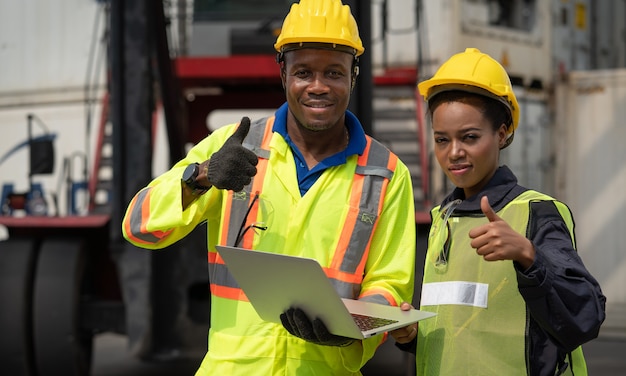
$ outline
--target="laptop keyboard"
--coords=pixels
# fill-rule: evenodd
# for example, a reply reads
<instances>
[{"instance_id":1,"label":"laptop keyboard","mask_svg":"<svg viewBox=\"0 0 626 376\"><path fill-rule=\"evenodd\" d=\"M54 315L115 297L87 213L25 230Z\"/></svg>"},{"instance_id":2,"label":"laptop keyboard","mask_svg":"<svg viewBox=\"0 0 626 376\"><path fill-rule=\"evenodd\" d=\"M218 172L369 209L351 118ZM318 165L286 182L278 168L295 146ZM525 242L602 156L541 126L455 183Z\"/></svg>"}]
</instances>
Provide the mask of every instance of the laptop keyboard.
<instances>
[{"instance_id":1,"label":"laptop keyboard","mask_svg":"<svg viewBox=\"0 0 626 376\"><path fill-rule=\"evenodd\" d=\"M352 314L353 317L358 327L362 330L369 330L373 329L378 328L385 325L397 322L396 320L393 320L376 317L362 315L356 314Z\"/></svg>"}]
</instances>

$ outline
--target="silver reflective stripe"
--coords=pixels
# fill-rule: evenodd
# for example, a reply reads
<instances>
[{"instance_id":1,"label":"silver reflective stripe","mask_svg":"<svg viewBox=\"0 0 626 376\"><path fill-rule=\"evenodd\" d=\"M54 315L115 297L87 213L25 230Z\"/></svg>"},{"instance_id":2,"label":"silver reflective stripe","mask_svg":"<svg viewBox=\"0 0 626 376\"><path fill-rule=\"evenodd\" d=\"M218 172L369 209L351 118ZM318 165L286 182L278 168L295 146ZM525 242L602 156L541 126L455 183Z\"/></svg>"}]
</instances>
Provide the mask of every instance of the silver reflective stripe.
<instances>
[{"instance_id":1,"label":"silver reflective stripe","mask_svg":"<svg viewBox=\"0 0 626 376\"><path fill-rule=\"evenodd\" d=\"M366 166L357 166L356 174L365 176L360 200L358 216L348 244L348 248L341 265L340 270L344 272L354 273L361 261L366 250L379 214L378 212L380 200L383 200L382 193L382 189L385 179L391 179L393 172L388 169L387 166L390 156L390 151L377 141L372 138Z\"/></svg>"},{"instance_id":2,"label":"silver reflective stripe","mask_svg":"<svg viewBox=\"0 0 626 376\"><path fill-rule=\"evenodd\" d=\"M236 281L227 268L224 264L213 263L209 265L210 270L209 273L210 283L213 284L227 287L236 288L240 288Z\"/></svg>"},{"instance_id":3,"label":"silver reflective stripe","mask_svg":"<svg viewBox=\"0 0 626 376\"><path fill-rule=\"evenodd\" d=\"M354 171L358 174L365 175L376 175L381 176L388 179L391 179L393 175L393 171L392 171L385 167L367 166L357 166L356 171Z\"/></svg>"},{"instance_id":4,"label":"silver reflective stripe","mask_svg":"<svg viewBox=\"0 0 626 376\"><path fill-rule=\"evenodd\" d=\"M241 227L241 223L246 219L245 217L249 203L250 192L248 192L251 186L246 186L241 192L232 192L232 198L230 212L230 222L228 228L227 244L233 246L238 246L236 245L239 230Z\"/></svg>"},{"instance_id":5,"label":"silver reflective stripe","mask_svg":"<svg viewBox=\"0 0 626 376\"><path fill-rule=\"evenodd\" d=\"M488 300L488 284L463 281L451 281L447 282L441 282L427 283L422 286L421 297L421 306L448 305L458 305L471 306L483 308L487 308Z\"/></svg>"},{"instance_id":6,"label":"silver reflective stripe","mask_svg":"<svg viewBox=\"0 0 626 376\"><path fill-rule=\"evenodd\" d=\"M238 234L241 224L245 219L245 215L248 208L251 190L255 177L253 177L248 185L240 192L234 192L230 212L230 219L228 227L227 245L236 246ZM262 143L268 117L253 121L250 126L250 129L242 145L255 153L260 158L269 159L270 151L260 148Z\"/></svg>"},{"instance_id":7,"label":"silver reflective stripe","mask_svg":"<svg viewBox=\"0 0 626 376\"><path fill-rule=\"evenodd\" d=\"M361 289L361 285L359 284L350 283L341 281L334 278L329 278L331 282L335 289L342 298L357 299L360 294Z\"/></svg>"},{"instance_id":8,"label":"silver reflective stripe","mask_svg":"<svg viewBox=\"0 0 626 376\"><path fill-rule=\"evenodd\" d=\"M154 244L158 243L160 239L151 233L146 233L142 232L142 222L143 224L142 208L151 188L146 188L138 193L130 215L130 230L133 236L134 237L148 243Z\"/></svg>"},{"instance_id":9,"label":"silver reflective stripe","mask_svg":"<svg viewBox=\"0 0 626 376\"><path fill-rule=\"evenodd\" d=\"M270 151L265 149L261 149L261 145L265 131L265 127L268 119L270 119L267 117L255 120L251 123L249 132L248 134L242 143L242 146L254 152L259 158L269 159Z\"/></svg>"},{"instance_id":10,"label":"silver reflective stripe","mask_svg":"<svg viewBox=\"0 0 626 376\"><path fill-rule=\"evenodd\" d=\"M390 305L390 303L383 295L377 294L372 294L374 295L370 295L366 296L358 300L368 301L366 302L376 303L384 305Z\"/></svg>"}]
</instances>

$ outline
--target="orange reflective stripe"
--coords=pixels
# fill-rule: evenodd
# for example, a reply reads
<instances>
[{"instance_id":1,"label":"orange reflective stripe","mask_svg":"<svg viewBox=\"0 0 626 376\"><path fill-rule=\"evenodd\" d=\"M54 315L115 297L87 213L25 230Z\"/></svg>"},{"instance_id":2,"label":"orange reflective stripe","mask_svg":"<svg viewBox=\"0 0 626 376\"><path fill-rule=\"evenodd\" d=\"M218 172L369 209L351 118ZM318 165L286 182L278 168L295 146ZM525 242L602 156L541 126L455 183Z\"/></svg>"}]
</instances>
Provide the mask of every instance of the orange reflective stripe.
<instances>
[{"instance_id":1,"label":"orange reflective stripe","mask_svg":"<svg viewBox=\"0 0 626 376\"><path fill-rule=\"evenodd\" d=\"M233 191L227 191L226 203L222 221L225 227L222 231L221 235L220 244L228 244L228 227L227 227L231 220L231 211L232 205L231 205L233 197Z\"/></svg>"},{"instance_id":2,"label":"orange reflective stripe","mask_svg":"<svg viewBox=\"0 0 626 376\"><path fill-rule=\"evenodd\" d=\"M221 257L218 252L208 252L208 262L212 264L225 264L224 260Z\"/></svg>"},{"instance_id":3,"label":"orange reflective stripe","mask_svg":"<svg viewBox=\"0 0 626 376\"><path fill-rule=\"evenodd\" d=\"M243 146L252 151L260 158L269 159L269 147L273 132L273 126L275 117L270 117L264 118L254 121L251 125L250 131L242 144Z\"/></svg>"},{"instance_id":4,"label":"orange reflective stripe","mask_svg":"<svg viewBox=\"0 0 626 376\"><path fill-rule=\"evenodd\" d=\"M245 301L249 301L245 295L229 272L228 269L220 255L216 252L209 252L209 273L211 294L225 298Z\"/></svg>"},{"instance_id":5,"label":"orange reflective stripe","mask_svg":"<svg viewBox=\"0 0 626 376\"><path fill-rule=\"evenodd\" d=\"M256 120L252 123L248 135L244 141L243 146L253 151L259 159L257 166L257 173L243 190L239 192L229 191L225 199L222 231L220 237L220 244L229 245L236 245L240 228L245 228L249 225L254 223L258 217L259 207L259 201L254 198L260 194L268 164L269 154L269 146L272 135L273 117ZM211 294L224 298L243 301L249 301L243 291L239 288L218 252L208 252L211 283ZM251 249L254 231L247 231L239 245L244 248Z\"/></svg>"},{"instance_id":6,"label":"orange reflective stripe","mask_svg":"<svg viewBox=\"0 0 626 376\"><path fill-rule=\"evenodd\" d=\"M373 291L369 291L358 297L360 298L358 299L381 304L386 304L394 306L398 306L393 296L387 291L381 289L377 289Z\"/></svg>"},{"instance_id":7,"label":"orange reflective stripe","mask_svg":"<svg viewBox=\"0 0 626 376\"><path fill-rule=\"evenodd\" d=\"M375 221L373 226L363 254L360 262L355 272L359 275L363 274L368 256L372 237L377 227L378 221ZM378 208L377 212L379 215L382 211L384 204L384 198L386 194L386 190L389 183L389 179L383 179L381 183L380 196L378 203ZM387 168L391 171L395 171L397 163L397 156L391 153L388 161ZM395 301L392 297L391 301Z\"/></svg>"},{"instance_id":8,"label":"orange reflective stripe","mask_svg":"<svg viewBox=\"0 0 626 376\"><path fill-rule=\"evenodd\" d=\"M341 233L331 265L332 268L340 270L345 258L346 253L349 248L349 244L358 216L358 211L362 190L364 180L364 176L360 175L355 175L353 181L350 199L350 210L348 214Z\"/></svg>"},{"instance_id":9,"label":"orange reflective stripe","mask_svg":"<svg viewBox=\"0 0 626 376\"><path fill-rule=\"evenodd\" d=\"M365 177L359 174L355 174L353 180L352 188L350 198L350 209L342 230L331 265L332 269L340 270L344 260L345 255L349 248L349 242L351 237L357 220L358 212L354 211L360 204L363 185ZM366 164L371 144L371 140L368 138L364 153L358 157L357 165L361 166Z\"/></svg>"},{"instance_id":10,"label":"orange reflective stripe","mask_svg":"<svg viewBox=\"0 0 626 376\"><path fill-rule=\"evenodd\" d=\"M240 288L236 288L224 286L216 284L210 284L211 294L220 297L234 300L245 301L249 301L246 296Z\"/></svg>"},{"instance_id":11,"label":"orange reflective stripe","mask_svg":"<svg viewBox=\"0 0 626 376\"><path fill-rule=\"evenodd\" d=\"M253 192L255 193L261 191L265 173L269 157L269 146L273 132L272 128L274 117L255 120L251 125L249 133L243 142L243 146L254 152L260 160L257 166L257 173L252 179L250 183L242 191L233 193L230 190L227 196L225 204L225 214L223 220L223 226L219 244L236 246L239 229L247 227L249 218L256 219L258 211L258 204L251 208L251 213L244 217L254 196L249 193ZM237 245L247 248L251 248L254 231L249 231L245 235L243 241ZM250 223L254 223L253 219ZM245 220L247 222L242 225Z\"/></svg>"},{"instance_id":12,"label":"orange reflective stripe","mask_svg":"<svg viewBox=\"0 0 626 376\"><path fill-rule=\"evenodd\" d=\"M397 155L393 154L390 154L390 157L388 162L387 167L390 171L395 171L397 165L398 159Z\"/></svg>"},{"instance_id":13,"label":"orange reflective stripe","mask_svg":"<svg viewBox=\"0 0 626 376\"><path fill-rule=\"evenodd\" d=\"M255 199L254 196L259 196L262 189L267 168L269 161L269 156L259 156L257 167L257 172L251 183L251 187L250 202ZM268 151L272 133L273 117L267 120L263 137L260 148L261 150ZM258 198L254 204L245 220L244 228L254 223L258 217L258 213L260 205ZM248 231L244 236L241 247L248 249L252 249L252 246L254 231Z\"/></svg>"},{"instance_id":14,"label":"orange reflective stripe","mask_svg":"<svg viewBox=\"0 0 626 376\"><path fill-rule=\"evenodd\" d=\"M129 214L125 219L124 226L128 239L137 244L156 245L164 238L170 234L173 230L163 231L147 231L147 223L146 223L150 213L150 193L153 188L146 188L138 193L132 200L129 206Z\"/></svg>"},{"instance_id":15,"label":"orange reflective stripe","mask_svg":"<svg viewBox=\"0 0 626 376\"><path fill-rule=\"evenodd\" d=\"M339 281L350 284L360 284L362 280L362 275L358 275L354 273L348 272L344 272L338 269L331 267L323 267L323 269L329 278L337 279Z\"/></svg>"},{"instance_id":16,"label":"orange reflective stripe","mask_svg":"<svg viewBox=\"0 0 626 376\"><path fill-rule=\"evenodd\" d=\"M258 214L259 202L257 196L260 193L257 191L249 195L249 205L252 205L249 212L245 219L245 223L241 224L241 229L245 229L246 227L252 225L255 221L251 219L256 219ZM233 244L242 248L251 249L252 247L253 236L255 232L253 231L246 231L246 232L240 242L240 244ZM253 185L254 186L261 179L254 179L256 180ZM261 162L258 163L261 164Z\"/></svg>"},{"instance_id":17,"label":"orange reflective stripe","mask_svg":"<svg viewBox=\"0 0 626 376\"><path fill-rule=\"evenodd\" d=\"M248 196L248 206L254 203L246 217L241 219L246 223L240 224L231 222L229 226L237 226L228 232L233 233L233 229L245 228L255 223L258 217L259 205L259 201L254 197L260 195L264 181L264 177L266 172L269 158L269 145L273 132L272 132L274 117L271 117L259 120L254 123L255 127L252 133L249 132L249 137L242 143L258 156L257 172L248 186L243 189L247 192L251 192ZM242 248L251 249L255 231L247 231L242 240L240 245ZM235 236L235 242L238 235L239 230Z\"/></svg>"},{"instance_id":18,"label":"orange reflective stripe","mask_svg":"<svg viewBox=\"0 0 626 376\"><path fill-rule=\"evenodd\" d=\"M397 163L397 157L379 142L367 137L367 144L364 152L358 159L350 199L350 210L348 214L329 269L327 273L333 284L342 296L356 299L359 293L373 235L378 222L378 218L384 205L384 199L389 181L393 176Z\"/></svg>"}]
</instances>

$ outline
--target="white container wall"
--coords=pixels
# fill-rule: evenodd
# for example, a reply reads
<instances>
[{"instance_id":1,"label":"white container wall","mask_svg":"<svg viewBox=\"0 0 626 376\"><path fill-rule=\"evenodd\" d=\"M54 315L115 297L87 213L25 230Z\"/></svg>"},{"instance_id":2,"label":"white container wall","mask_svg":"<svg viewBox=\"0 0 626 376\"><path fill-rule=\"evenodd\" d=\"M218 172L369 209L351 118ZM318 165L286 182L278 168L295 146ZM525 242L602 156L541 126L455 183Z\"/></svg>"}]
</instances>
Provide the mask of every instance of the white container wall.
<instances>
[{"instance_id":1,"label":"white container wall","mask_svg":"<svg viewBox=\"0 0 626 376\"><path fill-rule=\"evenodd\" d=\"M461 52L468 47L475 47L495 58L504 66L512 77L518 78L525 87L534 81L541 82L544 89L552 82L551 65L551 15L550 3L545 1L523 1L513 0L501 3L509 5L507 9L491 1L483 0L424 0L420 41L424 63L422 77L428 77L434 73L438 66L455 53Z\"/></svg>"},{"instance_id":2,"label":"white container wall","mask_svg":"<svg viewBox=\"0 0 626 376\"><path fill-rule=\"evenodd\" d=\"M46 100L54 100L42 95L58 90L68 97L68 91L78 91L79 99L86 82L90 50L94 43L93 39L95 34L95 44L99 42L98 38L105 25L105 19L102 15L101 8L96 1L71 0L73 1L0 1L0 59L3 69L0 79L0 96L11 92L14 102L16 93L36 95ZM9 104L8 99L0 97L0 105Z\"/></svg>"},{"instance_id":3,"label":"white container wall","mask_svg":"<svg viewBox=\"0 0 626 376\"><path fill-rule=\"evenodd\" d=\"M568 81L557 85L557 100L555 146L557 162L556 181L557 196L569 204L575 216L577 238L579 253L590 270L598 279L607 297L607 306L626 303L626 218L623 214L626 210L626 196L623 191L626 186L626 127L623 122L626 117L626 69L618 70L570 72Z\"/></svg>"},{"instance_id":4,"label":"white container wall","mask_svg":"<svg viewBox=\"0 0 626 376\"><path fill-rule=\"evenodd\" d=\"M550 147L551 131L550 109L544 92L535 92L523 90L518 87L516 91L516 95L520 108L520 121L511 145L501 151L500 164L506 164L516 175L520 184L528 188L538 190L548 194L553 194L552 180L545 177L552 172L553 164L553 151Z\"/></svg>"}]
</instances>

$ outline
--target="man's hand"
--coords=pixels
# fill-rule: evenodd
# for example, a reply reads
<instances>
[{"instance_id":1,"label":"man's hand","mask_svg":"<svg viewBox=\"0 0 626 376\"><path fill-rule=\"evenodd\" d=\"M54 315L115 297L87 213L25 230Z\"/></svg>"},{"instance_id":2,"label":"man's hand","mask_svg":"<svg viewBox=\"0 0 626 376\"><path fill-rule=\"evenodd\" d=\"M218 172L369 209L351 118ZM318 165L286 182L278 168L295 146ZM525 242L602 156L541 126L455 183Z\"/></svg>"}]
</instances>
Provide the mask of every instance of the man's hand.
<instances>
[{"instance_id":1,"label":"man's hand","mask_svg":"<svg viewBox=\"0 0 626 376\"><path fill-rule=\"evenodd\" d=\"M312 323L300 308L290 308L279 316L284 327L289 333L306 341L320 345L333 346L345 346L349 345L355 341L354 339L331 334L321 320L316 318Z\"/></svg>"},{"instance_id":2,"label":"man's hand","mask_svg":"<svg viewBox=\"0 0 626 376\"><path fill-rule=\"evenodd\" d=\"M232 190L236 192L240 191L250 182L252 178L257 172L256 167L258 160L257 156L251 151L243 147L242 143L248 133L250 126L250 119L247 117L243 117L237 129L217 152L212 155L209 161L207 173L207 178L210 184L220 189Z\"/></svg>"}]
</instances>

